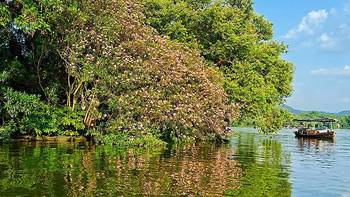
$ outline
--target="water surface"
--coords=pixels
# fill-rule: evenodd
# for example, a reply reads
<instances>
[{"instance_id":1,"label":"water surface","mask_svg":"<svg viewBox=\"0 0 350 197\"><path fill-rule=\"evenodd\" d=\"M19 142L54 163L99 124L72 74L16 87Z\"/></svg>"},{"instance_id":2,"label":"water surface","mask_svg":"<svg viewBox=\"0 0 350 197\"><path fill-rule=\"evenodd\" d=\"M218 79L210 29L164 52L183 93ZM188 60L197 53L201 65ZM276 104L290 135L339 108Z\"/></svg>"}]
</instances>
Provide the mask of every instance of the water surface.
<instances>
[{"instance_id":1,"label":"water surface","mask_svg":"<svg viewBox=\"0 0 350 197\"><path fill-rule=\"evenodd\" d=\"M0 196L77 196L154 195L159 194L176 196L180 195L201 196L220 196L224 195L239 196L350 196L350 130L338 130L336 139L332 141L295 139L291 130L284 130L275 136L263 136L250 129L238 129L238 134L226 145L199 144L158 151L148 151L136 149L125 150L107 146L95 146L90 144L74 143L67 144L20 142L0 145Z\"/></svg>"}]
</instances>

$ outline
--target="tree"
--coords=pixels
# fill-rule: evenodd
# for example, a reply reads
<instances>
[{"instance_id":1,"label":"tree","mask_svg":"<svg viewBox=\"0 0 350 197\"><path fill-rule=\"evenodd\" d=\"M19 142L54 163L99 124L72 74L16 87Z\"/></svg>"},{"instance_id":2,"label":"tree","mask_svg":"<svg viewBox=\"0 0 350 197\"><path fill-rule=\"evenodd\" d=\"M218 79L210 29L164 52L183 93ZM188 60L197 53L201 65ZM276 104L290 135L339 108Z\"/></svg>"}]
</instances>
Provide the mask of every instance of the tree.
<instances>
[{"instance_id":1,"label":"tree","mask_svg":"<svg viewBox=\"0 0 350 197\"><path fill-rule=\"evenodd\" d=\"M286 46L273 40L272 24L262 17L254 12L251 1L201 1L196 4L188 0L177 1L169 0L147 0L145 3L145 12L148 23L160 33L168 36L173 40L183 43L187 46L194 49L199 50L208 63L214 67L219 68L225 78L224 86L227 94L229 95L231 103L237 104L240 108L241 116L241 120L251 119L256 120L254 125L260 127L263 132L272 132L279 128L273 125L275 115L282 114L279 107L291 93L292 89L291 84L293 72L293 65L281 58L281 54L286 53Z\"/></svg>"},{"instance_id":2,"label":"tree","mask_svg":"<svg viewBox=\"0 0 350 197\"><path fill-rule=\"evenodd\" d=\"M85 0L67 1L16 1L1 4L12 14L3 30L11 33L9 43L13 42L14 46L6 47L6 60L0 70L10 76L4 81L14 94L23 94L23 99L36 99L41 98L42 106L48 105L60 111L68 109L67 113L78 114L66 116L79 118L82 111L84 115L81 119L85 126L85 134L97 137L108 135L128 140L148 136L169 140L218 139L226 134L225 128L235 112L235 106L230 104L223 88L223 76L214 68L208 67L197 51L158 35L154 29L147 25L141 11L142 5L136 1L106 1L102 0L92 1ZM23 101L19 100L13 102L4 95L0 95L3 103L11 109ZM11 120L7 108L3 108L4 126ZM34 113L30 112L15 122L20 122ZM77 127L81 130L81 123L76 123ZM31 94L39 95L32 98ZM12 65L18 65L15 69Z\"/></svg>"},{"instance_id":3,"label":"tree","mask_svg":"<svg viewBox=\"0 0 350 197\"><path fill-rule=\"evenodd\" d=\"M162 138L180 139L214 137L219 137L225 134L226 119L230 117L233 111L227 103L225 93L221 87L222 79L215 69L208 68L195 51L187 49L155 34L154 30L144 24L142 15L138 4L129 2L107 3L103 1L82 1L82 12L87 14L81 19L75 21L69 31L66 44L64 51L66 66L69 75L68 80L74 80L73 84L68 81L68 86L73 86L72 91L68 91L67 105L73 108L78 100L86 114L84 121L88 128L95 126L101 119L102 113L106 122L104 132L130 132L136 136L142 133L149 133L162 136Z\"/></svg>"}]
</instances>

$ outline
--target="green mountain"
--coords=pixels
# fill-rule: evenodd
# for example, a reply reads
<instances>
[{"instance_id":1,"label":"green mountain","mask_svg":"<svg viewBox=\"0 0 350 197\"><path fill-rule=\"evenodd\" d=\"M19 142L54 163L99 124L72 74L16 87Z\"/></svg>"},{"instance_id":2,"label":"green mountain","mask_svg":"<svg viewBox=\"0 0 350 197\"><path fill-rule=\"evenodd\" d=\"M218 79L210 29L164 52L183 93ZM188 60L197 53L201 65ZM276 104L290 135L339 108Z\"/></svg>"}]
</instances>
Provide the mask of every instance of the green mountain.
<instances>
[{"instance_id":1,"label":"green mountain","mask_svg":"<svg viewBox=\"0 0 350 197\"><path fill-rule=\"evenodd\" d=\"M288 109L287 110L293 114L298 115L303 113L314 112L312 111L307 111L295 109L292 107L288 105L284 104L283 103L282 108ZM319 111L314 111L322 114L330 114L342 116L350 116L350 110L346 110L336 113L327 112Z\"/></svg>"},{"instance_id":2,"label":"green mountain","mask_svg":"<svg viewBox=\"0 0 350 197\"><path fill-rule=\"evenodd\" d=\"M346 110L339 112L338 115L341 115L350 116L350 110Z\"/></svg>"},{"instance_id":3,"label":"green mountain","mask_svg":"<svg viewBox=\"0 0 350 197\"><path fill-rule=\"evenodd\" d=\"M283 103L282 108L286 109L291 113L297 115L301 114L302 113L307 112L305 111L295 109L292 107L288 105L284 104Z\"/></svg>"}]
</instances>

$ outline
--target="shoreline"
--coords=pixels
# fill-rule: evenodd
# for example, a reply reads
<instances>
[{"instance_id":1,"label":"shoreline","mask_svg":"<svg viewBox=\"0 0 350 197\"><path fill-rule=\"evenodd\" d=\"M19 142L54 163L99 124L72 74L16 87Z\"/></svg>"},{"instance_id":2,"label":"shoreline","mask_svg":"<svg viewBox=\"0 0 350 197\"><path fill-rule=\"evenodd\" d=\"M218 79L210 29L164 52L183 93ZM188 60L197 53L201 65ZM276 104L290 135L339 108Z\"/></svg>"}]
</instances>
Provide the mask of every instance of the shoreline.
<instances>
[{"instance_id":1,"label":"shoreline","mask_svg":"<svg viewBox=\"0 0 350 197\"><path fill-rule=\"evenodd\" d=\"M17 136L10 138L10 140L22 142L88 142L93 140L89 139L83 136L36 136L25 135L21 136Z\"/></svg>"}]
</instances>

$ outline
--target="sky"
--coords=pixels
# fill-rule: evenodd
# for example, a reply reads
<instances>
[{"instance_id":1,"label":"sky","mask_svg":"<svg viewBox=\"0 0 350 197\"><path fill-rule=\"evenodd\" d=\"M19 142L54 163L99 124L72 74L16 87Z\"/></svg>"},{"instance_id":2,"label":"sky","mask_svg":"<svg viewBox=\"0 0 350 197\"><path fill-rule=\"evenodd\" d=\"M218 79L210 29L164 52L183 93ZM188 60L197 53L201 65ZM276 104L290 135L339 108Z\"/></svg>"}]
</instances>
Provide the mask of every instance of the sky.
<instances>
[{"instance_id":1,"label":"sky","mask_svg":"<svg viewBox=\"0 0 350 197\"><path fill-rule=\"evenodd\" d=\"M332 112L338 112L344 110L350 110L350 0L255 0L254 6L256 11L272 22L274 27L275 39L288 45L288 53L283 55L285 59L295 64L295 73L293 85L294 91L291 97L287 99L287 104L297 109L304 110L312 110Z\"/></svg>"}]
</instances>

